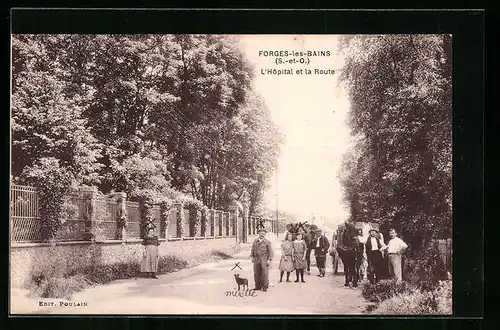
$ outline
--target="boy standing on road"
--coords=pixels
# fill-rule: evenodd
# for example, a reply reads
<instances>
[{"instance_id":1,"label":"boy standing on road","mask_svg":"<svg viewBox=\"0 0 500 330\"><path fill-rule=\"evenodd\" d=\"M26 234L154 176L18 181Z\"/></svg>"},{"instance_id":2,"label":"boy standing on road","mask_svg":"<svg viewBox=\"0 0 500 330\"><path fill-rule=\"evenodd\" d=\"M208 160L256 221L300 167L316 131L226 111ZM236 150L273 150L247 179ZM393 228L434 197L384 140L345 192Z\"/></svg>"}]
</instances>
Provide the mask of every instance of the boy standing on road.
<instances>
[{"instance_id":1,"label":"boy standing on road","mask_svg":"<svg viewBox=\"0 0 500 330\"><path fill-rule=\"evenodd\" d=\"M252 259L254 272L255 288L252 290L259 290L266 291L269 286L269 267L271 263L273 256L273 248L271 243L265 236L267 232L265 228L259 228L258 233L259 237L253 241L250 258Z\"/></svg>"}]
</instances>

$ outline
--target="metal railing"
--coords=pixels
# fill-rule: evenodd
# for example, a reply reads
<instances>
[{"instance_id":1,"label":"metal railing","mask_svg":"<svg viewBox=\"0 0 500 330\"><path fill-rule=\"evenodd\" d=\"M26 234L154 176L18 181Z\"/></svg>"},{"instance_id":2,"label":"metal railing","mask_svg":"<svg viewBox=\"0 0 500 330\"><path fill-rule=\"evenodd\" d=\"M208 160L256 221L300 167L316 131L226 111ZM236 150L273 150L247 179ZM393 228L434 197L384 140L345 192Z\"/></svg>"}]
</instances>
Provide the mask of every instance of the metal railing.
<instances>
[{"instance_id":1,"label":"metal railing","mask_svg":"<svg viewBox=\"0 0 500 330\"><path fill-rule=\"evenodd\" d=\"M92 220L86 218L89 200L80 193L70 195L65 198L60 226L54 238L57 241L78 241L90 239L87 231L92 228L93 237L99 240L116 240L118 235L117 216L118 205L115 198L98 195L93 197L94 202ZM169 209L166 221L159 221L162 217L162 211L159 205L154 205L152 209L153 220L160 238L169 239L190 239L232 237L242 234L238 228L242 224L241 219L237 220L230 212L219 210L210 210L207 215L205 232L201 232L201 211L191 212L180 204ZM40 204L39 195L34 187L18 185L11 185L10 213L11 225L11 241L20 243L27 242L39 242L43 241L42 232L42 222L39 211ZM127 215L126 239L137 239L141 238L142 223L139 203L126 200L125 204ZM247 223L247 235L252 235L256 233L256 225L262 222L270 232L278 228L273 220L250 216ZM196 231L190 230L190 222L194 216L199 217ZM177 228L182 225L182 234Z\"/></svg>"}]
</instances>

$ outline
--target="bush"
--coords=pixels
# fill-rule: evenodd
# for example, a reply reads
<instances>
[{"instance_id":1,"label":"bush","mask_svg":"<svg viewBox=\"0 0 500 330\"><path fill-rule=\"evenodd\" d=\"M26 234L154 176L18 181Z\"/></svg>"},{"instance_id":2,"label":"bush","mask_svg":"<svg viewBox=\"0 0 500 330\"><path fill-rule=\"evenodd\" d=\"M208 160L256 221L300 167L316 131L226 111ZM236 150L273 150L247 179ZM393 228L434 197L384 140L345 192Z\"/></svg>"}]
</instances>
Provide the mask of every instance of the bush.
<instances>
[{"instance_id":1,"label":"bush","mask_svg":"<svg viewBox=\"0 0 500 330\"><path fill-rule=\"evenodd\" d=\"M31 269L30 280L24 284L25 288L30 290L32 295L51 298L68 298L75 292L79 291L89 286L106 284L115 280L139 277L140 273L140 261L134 261L125 263L121 262L108 265L101 265L77 268L67 271L62 263L58 263L52 264L44 263L37 267ZM158 274L165 274L173 271L191 267L206 261L215 256L219 259L226 259L231 258L231 254L238 252L241 247L236 244L226 249L218 250L206 250L201 253L195 251L181 257L174 255L169 255L161 256L158 261Z\"/></svg>"},{"instance_id":2,"label":"bush","mask_svg":"<svg viewBox=\"0 0 500 330\"><path fill-rule=\"evenodd\" d=\"M228 259L232 258L232 256L222 251L216 250L212 250L211 255L219 259Z\"/></svg>"},{"instance_id":3,"label":"bush","mask_svg":"<svg viewBox=\"0 0 500 330\"><path fill-rule=\"evenodd\" d=\"M32 185L37 188L38 194L42 236L44 240L49 240L55 237L61 224L61 216L64 216L63 211L63 205L65 201L65 197L72 183L72 175L67 168L61 166L58 159L50 157L40 159L31 166L24 169L22 176L28 185Z\"/></svg>"},{"instance_id":4,"label":"bush","mask_svg":"<svg viewBox=\"0 0 500 330\"><path fill-rule=\"evenodd\" d=\"M376 309L371 312L373 314L406 315L419 314L417 315L426 314L433 314L434 307L432 306L432 300L430 299L429 292L421 292L415 289L415 291L399 294L381 302Z\"/></svg>"},{"instance_id":5,"label":"bush","mask_svg":"<svg viewBox=\"0 0 500 330\"><path fill-rule=\"evenodd\" d=\"M375 285L368 284L364 287L362 292L364 297L369 301L376 304L368 307L367 312L377 314L451 314L451 303L452 299L451 282L448 278L446 270L438 252L433 248L430 243L419 251L409 255L404 264L404 277L405 281L398 283L391 280L385 280Z\"/></svg>"},{"instance_id":6,"label":"bush","mask_svg":"<svg viewBox=\"0 0 500 330\"><path fill-rule=\"evenodd\" d=\"M423 315L427 314L450 315L452 314L451 281L444 281L439 284L437 288L432 291L421 291L415 288L409 292L401 293L381 302L375 310L371 311L372 314L405 315L412 315L416 314Z\"/></svg>"},{"instance_id":7,"label":"bush","mask_svg":"<svg viewBox=\"0 0 500 330\"><path fill-rule=\"evenodd\" d=\"M115 280L122 279L132 278L137 276L140 272L140 266L139 262L132 262L128 263L117 263L109 265L103 265L96 267L88 267L78 272L84 274L91 284L105 284Z\"/></svg>"},{"instance_id":8,"label":"bush","mask_svg":"<svg viewBox=\"0 0 500 330\"><path fill-rule=\"evenodd\" d=\"M433 291L439 284L439 282L447 279L447 275L445 267L437 251L430 244L415 254L410 256L405 262L405 270L404 268L405 278L411 283L425 291Z\"/></svg>"},{"instance_id":9,"label":"bush","mask_svg":"<svg viewBox=\"0 0 500 330\"><path fill-rule=\"evenodd\" d=\"M396 282L392 280L383 280L376 284L366 284L362 290L362 294L368 301L378 303L393 297L399 294L408 293L413 292L416 288L416 287L407 282Z\"/></svg>"},{"instance_id":10,"label":"bush","mask_svg":"<svg viewBox=\"0 0 500 330\"><path fill-rule=\"evenodd\" d=\"M47 268L32 272L31 279L26 286L30 290L32 295L48 298L69 298L73 293L81 290L89 286L109 283L115 280L132 278L140 276L140 262L131 262L129 263L117 263L109 265L102 265L95 267L88 267L73 270L64 274L51 268ZM187 267L188 262L175 256L164 256L159 259L158 274L163 274L171 272L175 269L182 269Z\"/></svg>"},{"instance_id":11,"label":"bush","mask_svg":"<svg viewBox=\"0 0 500 330\"><path fill-rule=\"evenodd\" d=\"M128 263L120 263L75 269L69 272L64 273L59 269L52 267L45 267L32 272L30 281L26 285L33 295L48 298L69 298L73 293L81 290L89 286L106 284L115 280L139 277L140 273L140 262L130 262ZM207 259L206 255L202 256L198 262L191 263L174 255L167 255L159 258L158 263L158 274L165 274L177 270L183 269L197 264ZM223 259L232 257L224 252L213 250L210 255L216 255Z\"/></svg>"},{"instance_id":12,"label":"bush","mask_svg":"<svg viewBox=\"0 0 500 330\"><path fill-rule=\"evenodd\" d=\"M166 255L168 256L161 257L159 258L158 265L158 274L163 274L171 272L175 269L182 269L187 267L188 265L188 261L182 259L176 256L170 255Z\"/></svg>"},{"instance_id":13,"label":"bush","mask_svg":"<svg viewBox=\"0 0 500 330\"><path fill-rule=\"evenodd\" d=\"M441 314L452 315L452 280L447 280L445 281L440 281L438 287L433 292L433 294L437 303L437 314Z\"/></svg>"},{"instance_id":14,"label":"bush","mask_svg":"<svg viewBox=\"0 0 500 330\"><path fill-rule=\"evenodd\" d=\"M90 285L88 279L82 274L78 274L70 277L52 277L38 276L33 278L29 286L31 293L31 295L38 296L45 298L64 298L69 299L74 292L79 291Z\"/></svg>"}]
</instances>

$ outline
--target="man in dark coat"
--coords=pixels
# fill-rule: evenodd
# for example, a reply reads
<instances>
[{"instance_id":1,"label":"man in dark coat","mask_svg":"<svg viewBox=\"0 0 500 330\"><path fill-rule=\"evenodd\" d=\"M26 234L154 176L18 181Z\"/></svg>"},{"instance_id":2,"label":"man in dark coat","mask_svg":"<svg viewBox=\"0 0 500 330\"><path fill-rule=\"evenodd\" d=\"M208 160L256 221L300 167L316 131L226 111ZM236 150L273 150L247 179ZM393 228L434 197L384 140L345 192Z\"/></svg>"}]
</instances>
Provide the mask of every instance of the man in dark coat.
<instances>
[{"instance_id":1,"label":"man in dark coat","mask_svg":"<svg viewBox=\"0 0 500 330\"><path fill-rule=\"evenodd\" d=\"M259 237L254 240L252 247L250 256L252 260L254 273L255 287L253 290L258 290L267 291L269 284L269 267L271 263L273 256L273 248L271 242L265 238L266 233L267 233L266 229L262 228L258 230Z\"/></svg>"},{"instance_id":2,"label":"man in dark coat","mask_svg":"<svg viewBox=\"0 0 500 330\"><path fill-rule=\"evenodd\" d=\"M324 277L325 275L325 271L326 255L327 255L330 244L328 240L323 233L321 229L319 229L318 232L318 236L316 240L315 239L313 247L314 245L317 266L319 270L319 272L318 276L320 277Z\"/></svg>"},{"instance_id":3,"label":"man in dark coat","mask_svg":"<svg viewBox=\"0 0 500 330\"><path fill-rule=\"evenodd\" d=\"M383 241L379 239L378 235L378 231L375 229L371 229L365 245L366 249L366 253L368 261L368 278L371 284L379 282L382 276L383 266L382 250L386 247Z\"/></svg>"}]
</instances>

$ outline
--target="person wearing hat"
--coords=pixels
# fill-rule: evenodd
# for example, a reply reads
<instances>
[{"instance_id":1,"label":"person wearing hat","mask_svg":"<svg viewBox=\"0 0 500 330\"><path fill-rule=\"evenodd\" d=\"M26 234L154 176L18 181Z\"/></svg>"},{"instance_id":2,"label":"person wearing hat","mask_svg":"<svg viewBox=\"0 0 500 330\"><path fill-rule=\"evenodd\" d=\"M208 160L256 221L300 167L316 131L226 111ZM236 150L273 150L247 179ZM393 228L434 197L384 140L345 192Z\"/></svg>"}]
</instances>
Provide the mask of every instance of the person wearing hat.
<instances>
[{"instance_id":1,"label":"person wearing hat","mask_svg":"<svg viewBox=\"0 0 500 330\"><path fill-rule=\"evenodd\" d=\"M386 247L383 241L378 236L378 230L372 227L369 232L369 236L366 241L365 246L366 253L368 261L368 278L371 284L374 284L380 281L383 264L382 252Z\"/></svg>"},{"instance_id":2,"label":"person wearing hat","mask_svg":"<svg viewBox=\"0 0 500 330\"><path fill-rule=\"evenodd\" d=\"M160 244L157 237L154 233L154 226L150 225L146 229L146 234L143 239L142 245L144 245L143 257L141 263L141 273L145 274L147 278L148 277L152 278L157 279L156 275L158 268L158 261L159 257L158 252L158 247Z\"/></svg>"},{"instance_id":3,"label":"person wearing hat","mask_svg":"<svg viewBox=\"0 0 500 330\"><path fill-rule=\"evenodd\" d=\"M251 257L253 264L254 277L255 283L255 288L252 290L258 290L267 291L269 284L269 267L271 263L273 256L273 248L271 242L265 238L267 231L264 227L258 229L258 235L259 237L255 239L252 245L251 253L250 257Z\"/></svg>"},{"instance_id":4,"label":"person wearing hat","mask_svg":"<svg viewBox=\"0 0 500 330\"><path fill-rule=\"evenodd\" d=\"M316 261L319 272L318 276L320 277L324 277L325 275L325 269L326 257L330 245L328 240L323 233L322 229L318 229L317 234L318 236L314 243L314 247L315 251Z\"/></svg>"}]
</instances>

